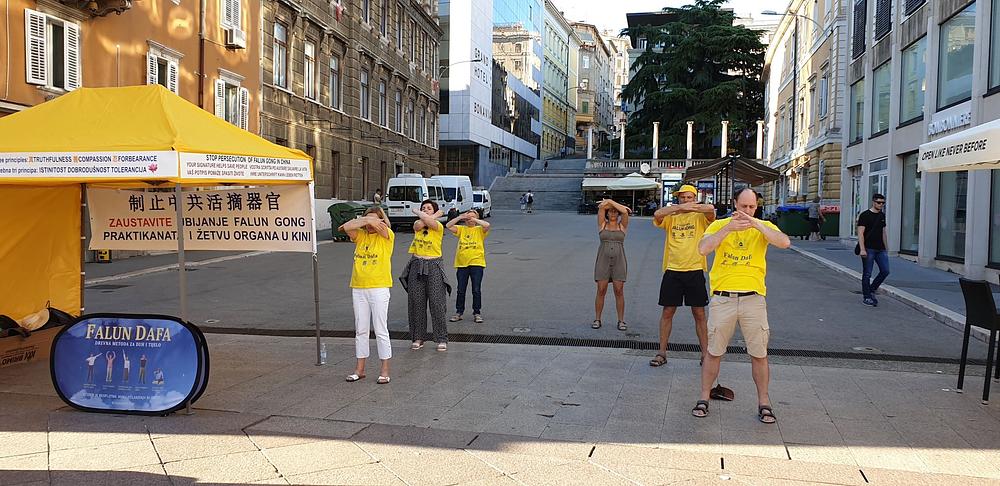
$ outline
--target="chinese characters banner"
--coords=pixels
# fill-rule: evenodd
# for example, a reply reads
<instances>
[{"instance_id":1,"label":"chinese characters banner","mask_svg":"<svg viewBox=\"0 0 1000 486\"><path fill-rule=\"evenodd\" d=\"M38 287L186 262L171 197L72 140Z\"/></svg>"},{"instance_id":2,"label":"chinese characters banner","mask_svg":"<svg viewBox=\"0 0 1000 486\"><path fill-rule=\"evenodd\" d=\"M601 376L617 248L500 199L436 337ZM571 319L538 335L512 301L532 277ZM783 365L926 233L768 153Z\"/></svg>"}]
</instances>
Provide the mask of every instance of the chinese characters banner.
<instances>
[{"instance_id":1,"label":"chinese characters banner","mask_svg":"<svg viewBox=\"0 0 1000 486\"><path fill-rule=\"evenodd\" d=\"M88 188L87 193L91 233L90 249L143 250L171 251L177 249L176 207L180 202L183 213L185 250L262 250L312 252L315 235L311 218L311 205L308 185L290 185L244 189L183 192L179 203L174 193Z\"/></svg>"}]
</instances>

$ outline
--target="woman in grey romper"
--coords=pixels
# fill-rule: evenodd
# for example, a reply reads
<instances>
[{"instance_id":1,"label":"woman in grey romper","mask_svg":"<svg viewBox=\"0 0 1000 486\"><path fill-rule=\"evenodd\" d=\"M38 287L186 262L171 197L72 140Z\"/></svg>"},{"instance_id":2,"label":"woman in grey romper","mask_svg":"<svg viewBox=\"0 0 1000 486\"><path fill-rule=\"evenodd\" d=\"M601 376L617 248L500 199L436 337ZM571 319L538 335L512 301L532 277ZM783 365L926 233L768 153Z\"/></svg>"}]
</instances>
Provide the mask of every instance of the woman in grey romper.
<instances>
[{"instance_id":1,"label":"woman in grey romper","mask_svg":"<svg viewBox=\"0 0 1000 486\"><path fill-rule=\"evenodd\" d=\"M617 329L623 331L627 330L627 325L624 320L624 309L625 303L623 291L627 273L627 264L624 248L624 241L629 221L630 209L610 199L603 199L598 206L598 226L600 241L600 245L595 265L595 279L597 286L597 293L595 303L595 319L592 325L593 330L602 327L601 319L608 286L610 282L613 287L616 302L617 320Z\"/></svg>"}]
</instances>

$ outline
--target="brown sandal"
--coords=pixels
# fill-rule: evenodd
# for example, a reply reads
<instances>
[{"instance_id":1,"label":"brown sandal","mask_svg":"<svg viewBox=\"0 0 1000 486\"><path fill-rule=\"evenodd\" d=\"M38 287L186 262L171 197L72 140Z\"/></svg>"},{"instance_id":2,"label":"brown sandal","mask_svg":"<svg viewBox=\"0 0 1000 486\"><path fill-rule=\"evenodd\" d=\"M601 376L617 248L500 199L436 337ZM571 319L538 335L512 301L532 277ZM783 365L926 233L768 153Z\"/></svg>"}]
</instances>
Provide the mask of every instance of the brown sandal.
<instances>
[{"instance_id":1,"label":"brown sandal","mask_svg":"<svg viewBox=\"0 0 1000 486\"><path fill-rule=\"evenodd\" d=\"M654 358L650 360L649 364L653 367L658 367L664 365L667 361L667 357L663 354L657 353Z\"/></svg>"}]
</instances>

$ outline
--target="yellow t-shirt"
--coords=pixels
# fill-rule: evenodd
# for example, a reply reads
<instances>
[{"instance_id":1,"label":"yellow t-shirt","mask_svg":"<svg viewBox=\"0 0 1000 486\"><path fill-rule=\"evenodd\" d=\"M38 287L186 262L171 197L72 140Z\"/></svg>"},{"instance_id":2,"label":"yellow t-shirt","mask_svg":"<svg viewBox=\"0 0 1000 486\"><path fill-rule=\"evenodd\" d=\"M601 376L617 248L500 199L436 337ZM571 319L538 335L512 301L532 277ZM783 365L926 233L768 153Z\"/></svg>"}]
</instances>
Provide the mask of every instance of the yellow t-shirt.
<instances>
[{"instance_id":1,"label":"yellow t-shirt","mask_svg":"<svg viewBox=\"0 0 1000 486\"><path fill-rule=\"evenodd\" d=\"M357 289L376 288L392 288L391 261L395 236L393 232L389 229L389 239L384 238L377 233L368 233L365 228L361 228L356 233L354 241L356 246L354 254L353 267L350 286Z\"/></svg>"},{"instance_id":2,"label":"yellow t-shirt","mask_svg":"<svg viewBox=\"0 0 1000 486\"><path fill-rule=\"evenodd\" d=\"M710 275L711 291L744 292L753 291L766 296L765 278L766 274L766 255L769 243L763 234L757 230L752 228L743 231L733 232L726 236L716 250ZM730 217L713 222L705 231L705 235L714 234L731 221ZM778 231L777 227L772 222L762 221L768 228Z\"/></svg>"},{"instance_id":3,"label":"yellow t-shirt","mask_svg":"<svg viewBox=\"0 0 1000 486\"><path fill-rule=\"evenodd\" d=\"M705 214L691 212L675 214L664 217L659 225L655 225L665 230L666 234L663 253L662 270L682 271L707 270L707 262L705 257L698 253L698 244L709 223Z\"/></svg>"},{"instance_id":4,"label":"yellow t-shirt","mask_svg":"<svg viewBox=\"0 0 1000 486\"><path fill-rule=\"evenodd\" d=\"M486 267L485 250L485 243L486 233L483 227L477 225L472 227L463 225L454 226L458 232L457 236L458 240L454 266L458 268L473 266L479 266Z\"/></svg>"},{"instance_id":5,"label":"yellow t-shirt","mask_svg":"<svg viewBox=\"0 0 1000 486\"><path fill-rule=\"evenodd\" d=\"M442 256L443 225L437 223L436 227L425 227L426 231L422 230L416 232L413 240L409 248L408 252L417 256L435 258Z\"/></svg>"}]
</instances>

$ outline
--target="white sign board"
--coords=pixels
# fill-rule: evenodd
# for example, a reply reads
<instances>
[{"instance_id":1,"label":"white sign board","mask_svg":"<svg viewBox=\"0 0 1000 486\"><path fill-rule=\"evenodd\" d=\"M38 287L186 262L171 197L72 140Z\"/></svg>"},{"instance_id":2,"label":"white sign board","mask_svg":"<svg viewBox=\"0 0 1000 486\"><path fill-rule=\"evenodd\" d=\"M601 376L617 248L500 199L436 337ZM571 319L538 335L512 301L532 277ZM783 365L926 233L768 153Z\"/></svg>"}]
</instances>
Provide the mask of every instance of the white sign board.
<instances>
[{"instance_id":1,"label":"white sign board","mask_svg":"<svg viewBox=\"0 0 1000 486\"><path fill-rule=\"evenodd\" d=\"M97 179L163 179L176 177L178 173L178 153L171 151L154 151L150 152L67 152L45 153L0 153L0 180L7 178L76 179L84 178Z\"/></svg>"},{"instance_id":2,"label":"white sign board","mask_svg":"<svg viewBox=\"0 0 1000 486\"><path fill-rule=\"evenodd\" d=\"M224 179L253 180L285 180L308 181L311 177L309 160L235 155L183 153L180 156L180 172L182 177L186 179L209 179L213 180Z\"/></svg>"},{"instance_id":3,"label":"white sign board","mask_svg":"<svg viewBox=\"0 0 1000 486\"><path fill-rule=\"evenodd\" d=\"M995 120L921 145L918 162L919 171L939 172L953 170L996 169L1000 167L1000 120Z\"/></svg>"},{"instance_id":4,"label":"white sign board","mask_svg":"<svg viewBox=\"0 0 1000 486\"><path fill-rule=\"evenodd\" d=\"M184 191L181 200L184 222L185 250L262 250L312 252L315 237L309 189L305 184L215 191ZM176 199L174 192L148 192L125 190L88 188L87 193L92 238L89 249L142 250L168 251L177 249Z\"/></svg>"}]
</instances>

